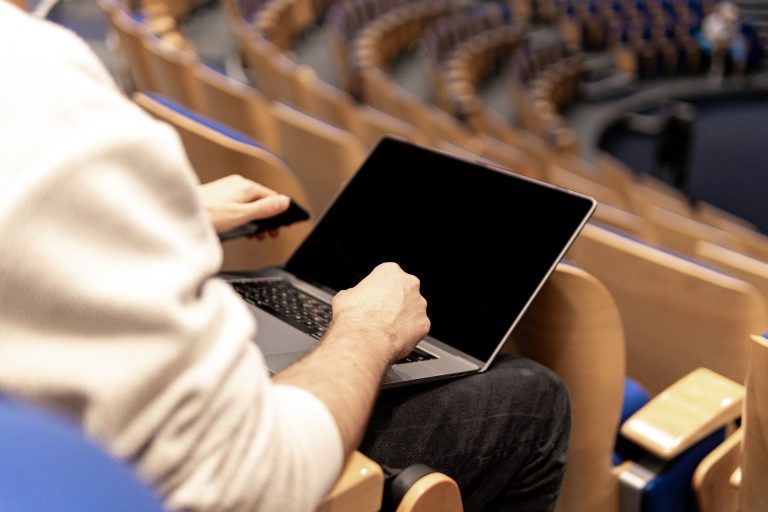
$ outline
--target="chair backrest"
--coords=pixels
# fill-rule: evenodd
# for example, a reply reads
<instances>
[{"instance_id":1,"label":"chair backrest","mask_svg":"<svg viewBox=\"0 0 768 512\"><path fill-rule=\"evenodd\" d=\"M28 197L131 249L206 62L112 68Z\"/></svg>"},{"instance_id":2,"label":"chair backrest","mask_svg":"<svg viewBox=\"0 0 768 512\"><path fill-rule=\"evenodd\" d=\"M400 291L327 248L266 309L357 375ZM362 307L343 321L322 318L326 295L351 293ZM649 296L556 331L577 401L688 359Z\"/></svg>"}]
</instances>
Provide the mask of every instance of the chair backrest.
<instances>
[{"instance_id":1,"label":"chair backrest","mask_svg":"<svg viewBox=\"0 0 768 512\"><path fill-rule=\"evenodd\" d=\"M737 382L743 382L747 363L748 336L754 332L760 332L768 326L765 302L754 287L732 276L594 225L587 225L570 250L567 257L603 282L616 300L622 317L626 338L628 374L645 386L652 395L661 391L697 367L706 367Z\"/></svg>"},{"instance_id":2,"label":"chair backrest","mask_svg":"<svg viewBox=\"0 0 768 512\"><path fill-rule=\"evenodd\" d=\"M239 174L274 190L292 197L300 204L312 211L311 204L303 187L298 179L281 160L265 149L248 142L244 135L238 140L191 117L178 106L172 106L142 94L133 96L136 102L154 116L169 123L178 131L190 161L201 182L205 183L232 174ZM280 229L280 236L259 241L246 239L240 239L224 242L223 270L252 269L285 262L307 234L311 226L309 222L301 222Z\"/></svg>"},{"instance_id":3,"label":"chair backrest","mask_svg":"<svg viewBox=\"0 0 768 512\"><path fill-rule=\"evenodd\" d=\"M283 104L276 103L273 110L279 134L280 153L288 165L297 175L308 192L311 206L315 212L322 213L336 195L345 181L353 175L363 160L366 153L361 142L349 133L314 118Z\"/></svg>"},{"instance_id":4,"label":"chair backrest","mask_svg":"<svg viewBox=\"0 0 768 512\"><path fill-rule=\"evenodd\" d=\"M206 115L214 119L246 134L273 151L279 151L276 126L271 110L271 102L261 93L252 87L228 77L206 66L202 62L198 62L194 68L195 77L198 81L202 93L203 111Z\"/></svg>"},{"instance_id":5,"label":"chair backrest","mask_svg":"<svg viewBox=\"0 0 768 512\"><path fill-rule=\"evenodd\" d=\"M768 510L768 494L765 490L765 483L768 479L768 339L763 336L751 336L750 366L746 381L746 394L744 412L744 439L742 461L742 473L740 489L740 504L742 512L755 512Z\"/></svg>"},{"instance_id":6,"label":"chair backrest","mask_svg":"<svg viewBox=\"0 0 768 512\"><path fill-rule=\"evenodd\" d=\"M741 250L744 245L740 237L730 232L703 223L686 216L653 206L646 206L645 217L653 226L658 238L659 244L671 250L690 256L695 258L695 246L699 240L709 241L732 248Z\"/></svg>"},{"instance_id":7,"label":"chair backrest","mask_svg":"<svg viewBox=\"0 0 768 512\"><path fill-rule=\"evenodd\" d=\"M573 422L566 475L558 505L559 511L618 510L618 481L611 468L617 426L620 421L625 373L625 352L622 325L617 306L606 287L591 275L580 269L564 264L560 264L535 299L514 331L513 342L516 351L547 366L557 373L567 384L572 404Z\"/></svg>"},{"instance_id":8,"label":"chair backrest","mask_svg":"<svg viewBox=\"0 0 768 512\"><path fill-rule=\"evenodd\" d=\"M635 214L619 208L603 203L599 203L592 217L591 221L596 224L607 226L614 229L617 229L634 237L650 243L656 243L657 241L655 233L647 221L643 218Z\"/></svg>"},{"instance_id":9,"label":"chair backrest","mask_svg":"<svg viewBox=\"0 0 768 512\"><path fill-rule=\"evenodd\" d=\"M163 510L160 499L143 483L138 479L129 465L111 456L102 448L84 436L78 426L67 419L49 411L0 396L0 509L9 511L13 510L77 512L101 511L130 512L159 512Z\"/></svg>"},{"instance_id":10,"label":"chair backrest","mask_svg":"<svg viewBox=\"0 0 768 512\"><path fill-rule=\"evenodd\" d=\"M142 23L131 17L129 13L119 4L118 0L100 0L99 4L106 13L112 28L117 35L118 45L129 69L135 86L138 90L149 91L156 89L149 67L148 60L142 39L149 36L148 30Z\"/></svg>"},{"instance_id":11,"label":"chair backrest","mask_svg":"<svg viewBox=\"0 0 768 512\"><path fill-rule=\"evenodd\" d=\"M196 55L190 50L178 48L155 36L147 35L143 40L148 67L154 86L153 92L157 92L187 107L201 112L204 107L201 90L194 73L195 67L198 61Z\"/></svg>"},{"instance_id":12,"label":"chair backrest","mask_svg":"<svg viewBox=\"0 0 768 512\"><path fill-rule=\"evenodd\" d=\"M768 304L768 262L760 260L736 251L708 242L698 242L695 247L695 256L700 260L706 262L724 270L751 284L761 292L764 299Z\"/></svg>"}]
</instances>

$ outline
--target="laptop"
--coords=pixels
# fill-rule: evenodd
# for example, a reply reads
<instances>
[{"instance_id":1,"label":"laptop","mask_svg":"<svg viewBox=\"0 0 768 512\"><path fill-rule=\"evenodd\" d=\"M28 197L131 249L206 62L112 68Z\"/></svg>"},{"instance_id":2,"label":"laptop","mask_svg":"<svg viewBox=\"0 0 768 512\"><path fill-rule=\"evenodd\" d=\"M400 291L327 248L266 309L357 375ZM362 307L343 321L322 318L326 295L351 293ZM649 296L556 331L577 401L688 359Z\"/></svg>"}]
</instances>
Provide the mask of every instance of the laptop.
<instances>
[{"instance_id":1,"label":"laptop","mask_svg":"<svg viewBox=\"0 0 768 512\"><path fill-rule=\"evenodd\" d=\"M388 137L380 140L284 266L249 272L223 275L248 303L259 324L254 342L262 349L269 371L277 373L306 354L321 339L330 318L330 300L337 291L352 287L381 262L393 261L421 280L421 293L427 299L431 330L408 357L388 367L382 384L384 388L487 371L526 309L596 208L595 199L482 163Z\"/></svg>"}]
</instances>

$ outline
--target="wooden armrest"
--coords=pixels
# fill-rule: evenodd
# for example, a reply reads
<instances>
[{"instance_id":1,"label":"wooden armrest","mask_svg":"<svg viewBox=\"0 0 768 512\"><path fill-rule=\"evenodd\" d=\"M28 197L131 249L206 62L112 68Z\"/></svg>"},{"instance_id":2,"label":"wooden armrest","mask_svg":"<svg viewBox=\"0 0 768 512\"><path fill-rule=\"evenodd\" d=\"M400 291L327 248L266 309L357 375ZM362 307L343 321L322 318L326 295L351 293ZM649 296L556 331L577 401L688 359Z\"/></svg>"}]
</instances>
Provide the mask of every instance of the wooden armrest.
<instances>
[{"instance_id":1,"label":"wooden armrest","mask_svg":"<svg viewBox=\"0 0 768 512\"><path fill-rule=\"evenodd\" d=\"M459 488L455 481L443 473L430 473L417 481L404 496L396 512L464 512Z\"/></svg>"},{"instance_id":2,"label":"wooden armrest","mask_svg":"<svg viewBox=\"0 0 768 512\"><path fill-rule=\"evenodd\" d=\"M737 418L740 414L745 392L743 386L705 368L699 368L681 379L659 395L624 423L621 429L621 434L664 460L669 460L675 457L722 425Z\"/></svg>"},{"instance_id":3,"label":"wooden armrest","mask_svg":"<svg viewBox=\"0 0 768 512\"><path fill-rule=\"evenodd\" d=\"M354 452L350 457L336 485L316 510L316 512L372 512L380 510L383 492L383 472L380 466L359 452Z\"/></svg>"}]
</instances>

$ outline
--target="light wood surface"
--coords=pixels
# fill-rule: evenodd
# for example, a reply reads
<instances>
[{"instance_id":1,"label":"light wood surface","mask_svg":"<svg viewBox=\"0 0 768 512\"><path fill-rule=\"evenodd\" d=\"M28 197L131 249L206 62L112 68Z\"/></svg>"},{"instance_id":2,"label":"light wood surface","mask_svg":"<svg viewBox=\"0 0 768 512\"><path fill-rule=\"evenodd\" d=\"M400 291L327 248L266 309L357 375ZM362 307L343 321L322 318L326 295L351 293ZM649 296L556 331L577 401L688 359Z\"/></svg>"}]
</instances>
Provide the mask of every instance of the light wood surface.
<instances>
[{"instance_id":1,"label":"light wood surface","mask_svg":"<svg viewBox=\"0 0 768 512\"><path fill-rule=\"evenodd\" d=\"M695 257L695 246L698 241L707 241L735 249L741 250L745 247L739 236L730 232L702 223L684 215L653 206L648 206L645 210L645 217L652 226L657 235L660 245L668 249L688 256Z\"/></svg>"},{"instance_id":2,"label":"light wood surface","mask_svg":"<svg viewBox=\"0 0 768 512\"><path fill-rule=\"evenodd\" d=\"M696 258L713 265L749 283L761 292L766 303L768 303L768 261L759 260L739 252L708 242L698 242L694 248Z\"/></svg>"},{"instance_id":3,"label":"light wood surface","mask_svg":"<svg viewBox=\"0 0 768 512\"><path fill-rule=\"evenodd\" d=\"M148 31L146 27L132 18L117 0L99 0L99 4L106 13L112 29L117 36L118 45L122 58L130 72L133 87L141 91L149 91L156 90L155 84L152 78L143 42L144 37L148 36Z\"/></svg>"},{"instance_id":4,"label":"light wood surface","mask_svg":"<svg viewBox=\"0 0 768 512\"><path fill-rule=\"evenodd\" d=\"M617 229L628 235L639 239L649 243L655 243L657 239L654 230L647 221L638 215L616 207L603 203L599 203L591 219L591 223L609 227L611 229Z\"/></svg>"},{"instance_id":5,"label":"light wood surface","mask_svg":"<svg viewBox=\"0 0 768 512\"><path fill-rule=\"evenodd\" d=\"M596 226L587 225L565 257L595 276L607 286L619 307L626 337L628 374L636 379L655 395L696 368L705 367L737 382L743 382L746 374L749 334L768 328L765 302L754 287L738 279Z\"/></svg>"},{"instance_id":6,"label":"light wood surface","mask_svg":"<svg viewBox=\"0 0 768 512\"><path fill-rule=\"evenodd\" d=\"M194 69L195 78L199 81L203 102L203 113L212 118L246 134L273 151L279 151L276 124L271 111L271 102L262 94L251 86L239 82L209 68L198 61Z\"/></svg>"},{"instance_id":7,"label":"light wood surface","mask_svg":"<svg viewBox=\"0 0 768 512\"><path fill-rule=\"evenodd\" d=\"M744 423L744 448L741 468L742 474L740 489L740 506L742 512L762 512L768 510L768 492L765 487L768 480L768 340L761 336L751 336L750 368L746 381L746 393Z\"/></svg>"},{"instance_id":8,"label":"light wood surface","mask_svg":"<svg viewBox=\"0 0 768 512\"><path fill-rule=\"evenodd\" d=\"M185 106L198 112L202 112L204 108L201 91L197 80L194 75L194 69L197 63L197 58L192 51L181 49L161 39L151 35L146 35L143 39L148 68L154 86L153 90L162 94Z\"/></svg>"},{"instance_id":9,"label":"light wood surface","mask_svg":"<svg viewBox=\"0 0 768 512\"><path fill-rule=\"evenodd\" d=\"M383 473L381 467L359 452L353 452L345 467L339 480L325 499L316 510L316 512L374 512L379 510L382 502L383 484Z\"/></svg>"},{"instance_id":10,"label":"light wood surface","mask_svg":"<svg viewBox=\"0 0 768 512\"><path fill-rule=\"evenodd\" d=\"M700 368L690 373L662 392L626 421L621 428L622 435L662 459L671 460L703 438L728 423L733 421L740 415L744 394L743 386L704 368Z\"/></svg>"},{"instance_id":11,"label":"light wood surface","mask_svg":"<svg viewBox=\"0 0 768 512\"><path fill-rule=\"evenodd\" d=\"M621 321L615 302L604 285L584 271L568 265L560 264L514 330L513 343L504 350L514 350L553 369L567 384L572 404L573 422L569 451L568 464L557 510L562 512L579 511L614 511L618 509L618 480L611 466L617 427L620 418L625 372L624 340Z\"/></svg>"},{"instance_id":12,"label":"light wood surface","mask_svg":"<svg viewBox=\"0 0 768 512\"><path fill-rule=\"evenodd\" d=\"M464 512L459 489L455 481L442 473L431 473L421 478L410 488L395 512Z\"/></svg>"},{"instance_id":13,"label":"light wood surface","mask_svg":"<svg viewBox=\"0 0 768 512\"><path fill-rule=\"evenodd\" d=\"M297 202L312 211L307 194L297 177L277 157L263 149L236 141L177 113L142 94L136 94L134 100L153 115L171 124L179 133L191 163L203 183L232 174L240 174L279 192L294 198ZM311 222L301 222L280 229L279 237L269 237L261 241L253 239L237 239L223 243L224 257L223 270L250 270L285 262L311 229Z\"/></svg>"},{"instance_id":14,"label":"light wood surface","mask_svg":"<svg viewBox=\"0 0 768 512\"><path fill-rule=\"evenodd\" d=\"M366 152L361 142L349 133L322 122L299 111L276 102L273 111L279 133L280 155L299 178L307 191L313 211L323 213L346 181L352 176L364 159Z\"/></svg>"},{"instance_id":15,"label":"light wood surface","mask_svg":"<svg viewBox=\"0 0 768 512\"><path fill-rule=\"evenodd\" d=\"M729 480L740 462L743 438L743 428L739 428L702 460L697 467L693 477L693 487L699 512L736 512L738 505L738 487L731 486Z\"/></svg>"}]
</instances>

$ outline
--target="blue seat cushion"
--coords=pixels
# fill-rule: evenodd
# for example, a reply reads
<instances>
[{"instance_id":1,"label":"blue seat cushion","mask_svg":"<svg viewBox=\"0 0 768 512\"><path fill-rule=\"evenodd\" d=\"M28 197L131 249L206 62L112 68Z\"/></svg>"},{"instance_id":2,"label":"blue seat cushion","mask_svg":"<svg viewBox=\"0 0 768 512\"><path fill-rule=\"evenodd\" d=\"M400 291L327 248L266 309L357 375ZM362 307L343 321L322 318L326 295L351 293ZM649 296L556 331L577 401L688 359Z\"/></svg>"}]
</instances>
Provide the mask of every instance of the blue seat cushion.
<instances>
[{"instance_id":1,"label":"blue seat cushion","mask_svg":"<svg viewBox=\"0 0 768 512\"><path fill-rule=\"evenodd\" d=\"M146 485L139 481L128 464L109 455L100 447L84 437L77 425L53 413L0 396L0 511L84 512L162 512L161 502Z\"/></svg>"},{"instance_id":2,"label":"blue seat cushion","mask_svg":"<svg viewBox=\"0 0 768 512\"><path fill-rule=\"evenodd\" d=\"M649 402L650 396L643 386L630 377L626 377L624 385L624 395L619 428L625 421ZM640 452L639 448L621 437L617 435L616 445L613 460L615 466L620 464L625 460L633 460Z\"/></svg>"}]
</instances>

